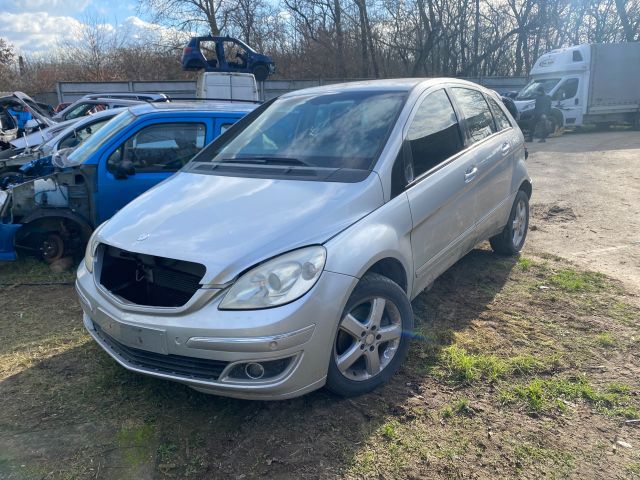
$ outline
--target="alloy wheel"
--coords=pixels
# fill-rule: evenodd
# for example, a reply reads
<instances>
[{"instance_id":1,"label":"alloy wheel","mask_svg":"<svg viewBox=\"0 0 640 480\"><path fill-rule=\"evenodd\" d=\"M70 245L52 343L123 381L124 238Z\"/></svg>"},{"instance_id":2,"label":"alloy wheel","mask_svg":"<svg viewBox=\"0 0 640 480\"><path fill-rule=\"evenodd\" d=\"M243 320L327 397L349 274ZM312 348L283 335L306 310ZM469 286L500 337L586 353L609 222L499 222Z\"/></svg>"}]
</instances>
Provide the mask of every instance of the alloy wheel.
<instances>
[{"instance_id":1,"label":"alloy wheel","mask_svg":"<svg viewBox=\"0 0 640 480\"><path fill-rule=\"evenodd\" d=\"M380 297L376 297L361 302L349 311L341 320L334 347L334 359L337 367L341 374L350 380L363 381L376 376L386 368L394 357L399 347L402 335L402 323L399 309L391 300Z\"/></svg>"}]
</instances>

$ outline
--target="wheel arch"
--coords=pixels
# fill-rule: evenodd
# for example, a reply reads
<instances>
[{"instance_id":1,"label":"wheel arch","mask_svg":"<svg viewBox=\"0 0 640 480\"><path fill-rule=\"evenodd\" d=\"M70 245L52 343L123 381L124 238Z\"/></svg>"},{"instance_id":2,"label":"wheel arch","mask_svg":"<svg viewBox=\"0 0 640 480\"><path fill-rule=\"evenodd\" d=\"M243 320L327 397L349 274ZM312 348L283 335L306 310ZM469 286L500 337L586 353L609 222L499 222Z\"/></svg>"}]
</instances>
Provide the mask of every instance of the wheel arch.
<instances>
[{"instance_id":1,"label":"wheel arch","mask_svg":"<svg viewBox=\"0 0 640 480\"><path fill-rule=\"evenodd\" d=\"M528 180L524 180L520 185L518 189L524 191L527 195L530 200L532 193L532 183Z\"/></svg>"},{"instance_id":2,"label":"wheel arch","mask_svg":"<svg viewBox=\"0 0 640 480\"><path fill-rule=\"evenodd\" d=\"M39 209L34 211L22 220L22 227L16 236L16 240L25 238L30 234L35 232L56 231L60 221L69 221L75 223L79 228L81 232L83 242L88 241L93 229L86 219L74 212L62 209Z\"/></svg>"},{"instance_id":3,"label":"wheel arch","mask_svg":"<svg viewBox=\"0 0 640 480\"><path fill-rule=\"evenodd\" d=\"M392 281L400 286L405 293L409 294L408 288L409 284L409 281L406 270L401 261L394 257L386 257L376 261L364 272L363 276L369 273L376 273L390 279Z\"/></svg>"}]
</instances>

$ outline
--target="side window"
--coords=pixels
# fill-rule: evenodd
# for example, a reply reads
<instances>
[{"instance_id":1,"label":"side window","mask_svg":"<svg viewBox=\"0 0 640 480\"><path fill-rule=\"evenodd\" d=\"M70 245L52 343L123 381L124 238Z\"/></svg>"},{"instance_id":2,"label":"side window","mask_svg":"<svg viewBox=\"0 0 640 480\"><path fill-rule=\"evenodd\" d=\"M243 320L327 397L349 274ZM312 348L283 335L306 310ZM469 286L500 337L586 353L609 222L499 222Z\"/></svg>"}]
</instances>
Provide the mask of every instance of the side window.
<instances>
[{"instance_id":1,"label":"side window","mask_svg":"<svg viewBox=\"0 0 640 480\"><path fill-rule=\"evenodd\" d=\"M408 168L404 169L407 182L436 166L463 149L463 144L456 114L445 90L439 90L428 95L419 106L410 126L406 137L412 158L413 172Z\"/></svg>"},{"instance_id":2,"label":"side window","mask_svg":"<svg viewBox=\"0 0 640 480\"><path fill-rule=\"evenodd\" d=\"M570 99L576 96L578 88L579 83L579 79L573 78L564 81L556 91L553 96L553 100L559 100Z\"/></svg>"},{"instance_id":3,"label":"side window","mask_svg":"<svg viewBox=\"0 0 640 480\"><path fill-rule=\"evenodd\" d=\"M580 51L578 50L574 50L572 53L572 60L575 62L579 61L583 61L583 58Z\"/></svg>"},{"instance_id":4,"label":"side window","mask_svg":"<svg viewBox=\"0 0 640 480\"><path fill-rule=\"evenodd\" d=\"M491 113L483 95L479 91L466 88L453 88L455 97L466 119L472 143L477 142L489 136L496 131Z\"/></svg>"},{"instance_id":5,"label":"side window","mask_svg":"<svg viewBox=\"0 0 640 480\"><path fill-rule=\"evenodd\" d=\"M225 123L220 126L220 135L221 135L227 131L233 124L234 123Z\"/></svg>"},{"instance_id":6,"label":"side window","mask_svg":"<svg viewBox=\"0 0 640 480\"><path fill-rule=\"evenodd\" d=\"M183 166L205 146L206 125L198 123L164 123L145 127L131 137L115 151L111 154L107 162L107 170L115 174L118 170L123 170L129 174L147 172L171 172L179 170Z\"/></svg>"},{"instance_id":7,"label":"side window","mask_svg":"<svg viewBox=\"0 0 640 480\"><path fill-rule=\"evenodd\" d=\"M511 124L508 118L498 104L493 98L487 97L495 122L498 131L500 131L511 127Z\"/></svg>"}]
</instances>

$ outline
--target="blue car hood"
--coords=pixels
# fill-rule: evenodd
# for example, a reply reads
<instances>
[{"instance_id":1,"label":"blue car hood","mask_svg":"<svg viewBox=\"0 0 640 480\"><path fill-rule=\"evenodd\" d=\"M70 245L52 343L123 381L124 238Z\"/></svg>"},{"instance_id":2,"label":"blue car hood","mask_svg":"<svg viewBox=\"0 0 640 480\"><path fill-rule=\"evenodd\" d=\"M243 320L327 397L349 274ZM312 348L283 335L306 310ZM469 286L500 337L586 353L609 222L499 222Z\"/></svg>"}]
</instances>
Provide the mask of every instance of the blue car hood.
<instances>
[{"instance_id":1,"label":"blue car hood","mask_svg":"<svg viewBox=\"0 0 640 480\"><path fill-rule=\"evenodd\" d=\"M231 281L244 270L268 258L299 247L322 243L382 205L384 200L381 184L377 174L371 173L363 182L351 183L232 177L181 172L143 194L121 210L99 231L98 238L103 242L129 251L202 263L207 268L202 284L221 284Z\"/></svg>"}]
</instances>

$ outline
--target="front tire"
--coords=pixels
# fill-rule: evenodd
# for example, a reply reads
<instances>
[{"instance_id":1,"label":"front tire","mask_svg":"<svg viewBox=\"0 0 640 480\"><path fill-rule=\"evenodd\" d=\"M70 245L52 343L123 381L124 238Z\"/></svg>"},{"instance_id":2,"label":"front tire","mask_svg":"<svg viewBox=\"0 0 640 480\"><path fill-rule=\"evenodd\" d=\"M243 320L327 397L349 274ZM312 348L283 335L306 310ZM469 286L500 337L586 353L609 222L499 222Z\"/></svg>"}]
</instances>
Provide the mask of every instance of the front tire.
<instances>
[{"instance_id":1,"label":"front tire","mask_svg":"<svg viewBox=\"0 0 640 480\"><path fill-rule=\"evenodd\" d=\"M528 230L529 220L529 198L524 191L519 190L517 194L509 216L508 222L501 233L491 238L490 241L491 246L495 253L511 256L516 254L521 250L524 245Z\"/></svg>"},{"instance_id":2,"label":"front tire","mask_svg":"<svg viewBox=\"0 0 640 480\"><path fill-rule=\"evenodd\" d=\"M409 345L409 334L413 328L413 314L411 304L406 294L401 287L386 277L373 273L368 273L360 281L351 295L344 309L333 344L327 378L327 388L336 394L347 397L360 395L371 391L387 381L395 374L406 357Z\"/></svg>"}]
</instances>

